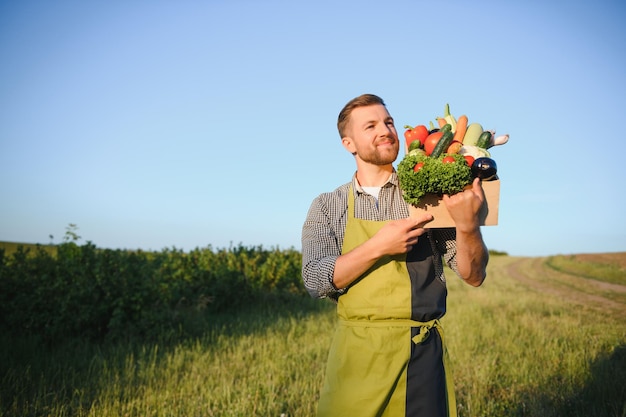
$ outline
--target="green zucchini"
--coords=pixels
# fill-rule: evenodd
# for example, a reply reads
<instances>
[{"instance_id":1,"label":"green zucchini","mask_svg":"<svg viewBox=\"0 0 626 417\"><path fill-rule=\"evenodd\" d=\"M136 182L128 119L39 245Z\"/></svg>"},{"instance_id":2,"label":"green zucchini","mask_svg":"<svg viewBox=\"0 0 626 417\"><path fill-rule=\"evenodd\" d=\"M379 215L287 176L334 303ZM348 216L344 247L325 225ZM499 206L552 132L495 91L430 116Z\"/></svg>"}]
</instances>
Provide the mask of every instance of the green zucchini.
<instances>
[{"instance_id":1,"label":"green zucchini","mask_svg":"<svg viewBox=\"0 0 626 417\"><path fill-rule=\"evenodd\" d=\"M434 158L438 157L449 147L453 140L454 134L448 130L442 136L435 147L434 147L433 151L430 156Z\"/></svg>"},{"instance_id":2,"label":"green zucchini","mask_svg":"<svg viewBox=\"0 0 626 417\"><path fill-rule=\"evenodd\" d=\"M477 141L479 137L483 132L483 126L478 123L471 123L467 128L466 132L462 140L463 145L469 145L476 146Z\"/></svg>"},{"instance_id":3,"label":"green zucchini","mask_svg":"<svg viewBox=\"0 0 626 417\"><path fill-rule=\"evenodd\" d=\"M484 131L479 137L476 146L485 149L489 148L491 144L492 134L490 131Z\"/></svg>"}]
</instances>

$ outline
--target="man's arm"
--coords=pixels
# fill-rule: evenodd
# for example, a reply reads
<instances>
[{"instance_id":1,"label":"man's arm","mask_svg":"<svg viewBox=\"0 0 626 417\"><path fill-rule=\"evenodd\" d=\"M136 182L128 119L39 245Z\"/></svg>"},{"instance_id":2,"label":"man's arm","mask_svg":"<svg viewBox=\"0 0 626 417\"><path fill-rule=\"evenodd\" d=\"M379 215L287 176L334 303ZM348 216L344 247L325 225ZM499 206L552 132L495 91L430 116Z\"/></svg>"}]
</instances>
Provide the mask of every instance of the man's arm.
<instances>
[{"instance_id":1,"label":"man's arm","mask_svg":"<svg viewBox=\"0 0 626 417\"><path fill-rule=\"evenodd\" d=\"M320 196L312 202L302 229L302 276L305 287L311 296L317 298L331 298L336 299L339 293L332 283L332 279L335 262L341 253L337 234L330 220L327 205Z\"/></svg>"},{"instance_id":2,"label":"man's arm","mask_svg":"<svg viewBox=\"0 0 626 417\"><path fill-rule=\"evenodd\" d=\"M456 260L458 273L467 283L473 286L479 286L483 283L486 276L486 269L489 258L488 251L483 241L479 227L474 231L464 232L457 230L456 238L457 250Z\"/></svg>"},{"instance_id":3,"label":"man's arm","mask_svg":"<svg viewBox=\"0 0 626 417\"><path fill-rule=\"evenodd\" d=\"M480 180L475 178L472 188L451 196L444 196L443 198L448 210L456 225L456 245L457 249L456 260L458 274L469 284L473 286L481 286L486 276L486 269L489 258L489 253L481 235L479 220L479 214L483 206L485 199Z\"/></svg>"}]
</instances>

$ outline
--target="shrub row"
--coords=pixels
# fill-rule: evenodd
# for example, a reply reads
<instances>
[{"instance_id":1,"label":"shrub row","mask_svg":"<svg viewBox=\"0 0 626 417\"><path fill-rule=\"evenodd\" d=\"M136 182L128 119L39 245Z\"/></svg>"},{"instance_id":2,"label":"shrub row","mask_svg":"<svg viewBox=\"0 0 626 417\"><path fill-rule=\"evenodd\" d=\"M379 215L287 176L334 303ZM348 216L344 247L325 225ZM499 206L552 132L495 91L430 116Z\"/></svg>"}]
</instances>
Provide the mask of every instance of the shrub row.
<instances>
[{"instance_id":1,"label":"shrub row","mask_svg":"<svg viewBox=\"0 0 626 417\"><path fill-rule=\"evenodd\" d=\"M306 294L300 280L301 254L294 249L284 250L240 246L217 250L209 247L188 252L175 249L152 252L100 249L89 242L80 246L73 242L67 242L57 246L56 256L40 247L33 250L21 247L8 257L0 248L0 327L5 334L38 335L49 341L75 336L97 339L110 338L116 339L134 336L149 337L161 335L164 330L180 329L190 314L204 314L227 312L260 300L269 295Z\"/></svg>"}]
</instances>

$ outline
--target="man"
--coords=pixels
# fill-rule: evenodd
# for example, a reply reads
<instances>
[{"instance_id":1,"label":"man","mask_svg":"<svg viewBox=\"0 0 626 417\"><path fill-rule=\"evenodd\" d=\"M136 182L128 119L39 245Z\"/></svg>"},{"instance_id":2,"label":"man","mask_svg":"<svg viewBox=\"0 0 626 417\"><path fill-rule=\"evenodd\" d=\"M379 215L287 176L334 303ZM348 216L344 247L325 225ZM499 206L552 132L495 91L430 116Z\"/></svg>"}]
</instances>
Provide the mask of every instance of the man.
<instances>
[{"instance_id":1,"label":"man","mask_svg":"<svg viewBox=\"0 0 626 417\"><path fill-rule=\"evenodd\" d=\"M472 286L480 286L485 278L488 253L481 235L478 214L484 202L484 195L479 179L474 180L472 188L452 196L444 196L444 201L457 228L428 230L427 223L433 219L429 213L417 218L409 217L408 206L402 197L393 163L398 155L400 145L394 123L382 99L374 95L366 94L349 101L339 114L338 129L344 148L354 155L357 169L352 181L329 193L320 194L312 203L302 230L303 260L303 280L308 291L313 297L330 298L336 301L339 323L330 349L325 380L318 407L318 416L349 417L388 416L443 416L456 415L451 375L446 375L443 339L439 319L445 314L447 293L443 268L443 260L464 280Z\"/></svg>"}]
</instances>

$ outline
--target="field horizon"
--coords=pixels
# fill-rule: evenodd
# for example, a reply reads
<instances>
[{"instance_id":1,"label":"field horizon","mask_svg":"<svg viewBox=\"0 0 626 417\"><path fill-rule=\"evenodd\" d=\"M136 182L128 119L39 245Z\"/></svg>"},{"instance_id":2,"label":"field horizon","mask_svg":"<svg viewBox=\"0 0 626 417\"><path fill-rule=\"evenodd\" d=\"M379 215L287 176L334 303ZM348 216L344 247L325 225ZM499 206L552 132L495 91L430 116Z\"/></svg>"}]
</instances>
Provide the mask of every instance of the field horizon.
<instances>
[{"instance_id":1,"label":"field horizon","mask_svg":"<svg viewBox=\"0 0 626 417\"><path fill-rule=\"evenodd\" d=\"M593 256L604 255L617 255L624 254L626 257L626 250L622 251L595 251L591 250L572 253L565 253L557 252L552 254L538 255L519 255L509 254L506 250L493 248L488 249L492 255L501 255L517 257L522 257L543 258L555 256L562 256L585 255ZM29 249L33 250L39 247L53 249L67 242L51 242L47 243L27 242L10 241L6 240L0 240L0 249L4 249L6 254L11 254L16 251L20 245L25 249ZM78 244L84 244L88 242L94 244L99 249L103 249L131 251L157 252L166 249L175 248L174 246L170 246L159 249L129 248L131 247L119 248L100 247L96 243L89 240L81 238L82 243L76 242ZM195 249L202 249L210 247L214 249L221 249L221 247L214 247L210 244L194 248ZM241 243L242 246L249 247L255 247L259 246L268 247L275 247L271 245L248 245ZM183 250L183 252L188 252L191 250Z\"/></svg>"}]
</instances>

